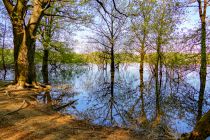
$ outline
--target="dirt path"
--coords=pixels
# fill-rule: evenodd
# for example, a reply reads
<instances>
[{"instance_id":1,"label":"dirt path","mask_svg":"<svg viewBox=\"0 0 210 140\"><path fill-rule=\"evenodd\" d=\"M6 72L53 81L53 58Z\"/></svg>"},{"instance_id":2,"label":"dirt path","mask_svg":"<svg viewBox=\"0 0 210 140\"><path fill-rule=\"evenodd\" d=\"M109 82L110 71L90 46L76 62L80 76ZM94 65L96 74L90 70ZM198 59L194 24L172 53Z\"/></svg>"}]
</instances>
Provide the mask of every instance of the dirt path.
<instances>
[{"instance_id":1,"label":"dirt path","mask_svg":"<svg viewBox=\"0 0 210 140\"><path fill-rule=\"evenodd\" d=\"M134 132L129 130L118 128L113 128L94 125L82 120L78 120L71 116L63 115L59 113L52 110L51 107L45 104L42 104L33 99L34 91L30 90L14 91L5 92L3 89L0 93L0 140L41 140L39 139L48 140L98 140L102 139L113 140L143 140L147 138L141 134L134 133Z\"/></svg>"}]
</instances>

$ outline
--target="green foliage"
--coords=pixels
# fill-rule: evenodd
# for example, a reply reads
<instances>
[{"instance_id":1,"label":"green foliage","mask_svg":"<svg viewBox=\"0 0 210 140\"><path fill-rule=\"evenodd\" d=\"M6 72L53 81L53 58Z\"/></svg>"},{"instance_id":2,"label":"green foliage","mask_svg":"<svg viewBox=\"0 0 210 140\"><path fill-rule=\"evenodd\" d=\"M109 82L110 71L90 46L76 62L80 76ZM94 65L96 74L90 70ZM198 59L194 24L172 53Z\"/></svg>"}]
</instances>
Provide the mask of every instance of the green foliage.
<instances>
[{"instance_id":1,"label":"green foliage","mask_svg":"<svg viewBox=\"0 0 210 140\"><path fill-rule=\"evenodd\" d=\"M50 51L49 56L49 62L52 63L74 64L80 64L91 63L100 64L105 62L106 61L102 58L103 54L103 53L99 52L95 52L87 54L78 54L74 52L70 49L63 48L58 51ZM176 67L189 65L194 64L200 64L200 54L196 54L182 53L174 52L163 53L164 60L164 64L169 67ZM141 56L129 53L117 53L119 54L115 54L115 63L139 63L140 57ZM9 49L5 49L4 52L6 65L9 66L13 65L13 50ZM145 54L145 62L147 63L154 64L156 61L156 53ZM42 63L43 51L37 51L35 57L35 62L36 64L40 64ZM0 56L0 68L2 68L2 59ZM210 64L210 54L208 54L208 64ZM107 56L107 63L110 63L110 60L108 58L108 54ZM2 49L0 49L0 54L2 53Z\"/></svg>"},{"instance_id":2,"label":"green foliage","mask_svg":"<svg viewBox=\"0 0 210 140\"><path fill-rule=\"evenodd\" d=\"M104 63L110 63L110 56L107 54L105 54L101 52L91 52L93 53L85 54L82 55L84 59L86 62L87 63L101 64ZM115 56L115 63L128 63L139 62L138 55L136 55L129 53L116 53Z\"/></svg>"},{"instance_id":3,"label":"green foliage","mask_svg":"<svg viewBox=\"0 0 210 140\"><path fill-rule=\"evenodd\" d=\"M13 50L9 49L4 49L4 55L5 63L7 66L11 66L12 65L14 61L13 56ZM2 57L1 55L0 58L0 68L2 68ZM2 48L0 48L0 54L2 55Z\"/></svg>"},{"instance_id":4,"label":"green foliage","mask_svg":"<svg viewBox=\"0 0 210 140\"><path fill-rule=\"evenodd\" d=\"M49 53L49 63L52 64L60 63L65 64L82 64L86 62L82 54L78 54L74 52L70 51L72 50L63 49L63 50L56 51L52 51L52 49ZM36 54L35 60L36 64L41 63L42 63L43 53L42 51L37 51Z\"/></svg>"},{"instance_id":5,"label":"green foliage","mask_svg":"<svg viewBox=\"0 0 210 140\"><path fill-rule=\"evenodd\" d=\"M199 64L199 55L197 54L182 53L174 52L167 52L169 53L164 53L162 54L164 59L164 64L167 66L172 68L175 67L190 65L195 64ZM151 54L146 54L145 59L146 62L151 64L155 64L156 62L157 54L155 53L149 53Z\"/></svg>"}]
</instances>

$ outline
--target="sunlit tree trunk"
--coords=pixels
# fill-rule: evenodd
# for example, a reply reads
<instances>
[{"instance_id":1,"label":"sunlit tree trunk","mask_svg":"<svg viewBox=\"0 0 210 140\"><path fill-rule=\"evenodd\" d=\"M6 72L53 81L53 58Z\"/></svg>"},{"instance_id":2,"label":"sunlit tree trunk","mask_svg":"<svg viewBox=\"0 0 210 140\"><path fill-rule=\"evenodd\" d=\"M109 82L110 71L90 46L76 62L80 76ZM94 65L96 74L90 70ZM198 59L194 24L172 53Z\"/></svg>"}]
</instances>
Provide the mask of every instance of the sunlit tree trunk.
<instances>
[{"instance_id":1,"label":"sunlit tree trunk","mask_svg":"<svg viewBox=\"0 0 210 140\"><path fill-rule=\"evenodd\" d=\"M29 29L23 29L23 34L22 38L17 37L17 39L21 40L20 44L15 45L16 49L15 54L16 59L15 57L16 64L15 67L16 71L15 76L16 82L18 85L19 86L23 87L27 84L35 84L36 80L35 69L34 61L35 49L35 40L33 39L32 38L28 30Z\"/></svg>"},{"instance_id":2,"label":"sunlit tree trunk","mask_svg":"<svg viewBox=\"0 0 210 140\"><path fill-rule=\"evenodd\" d=\"M7 10L10 17L13 29L14 43L14 52L15 74L15 82L19 87L23 87L29 84L32 85L36 85L36 81L35 66L34 62L35 50L35 44L36 38L37 28L43 15L43 12L46 7L47 3L48 5L49 0L35 0L32 2L33 6L29 20L27 25L25 25L25 20L28 8L27 1L17 0L16 5L13 5L13 3L7 0L3 0L5 6Z\"/></svg>"}]
</instances>

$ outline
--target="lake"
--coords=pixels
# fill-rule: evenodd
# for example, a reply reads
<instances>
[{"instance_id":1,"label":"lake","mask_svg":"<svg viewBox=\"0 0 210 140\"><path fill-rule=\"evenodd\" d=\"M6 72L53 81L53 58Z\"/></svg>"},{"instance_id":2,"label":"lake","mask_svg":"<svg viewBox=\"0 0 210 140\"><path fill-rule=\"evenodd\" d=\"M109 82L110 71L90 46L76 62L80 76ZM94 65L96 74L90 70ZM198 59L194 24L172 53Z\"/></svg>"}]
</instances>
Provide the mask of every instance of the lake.
<instances>
[{"instance_id":1,"label":"lake","mask_svg":"<svg viewBox=\"0 0 210 140\"><path fill-rule=\"evenodd\" d=\"M146 120L150 122L154 121L157 107L157 101L155 93L155 81L153 72L153 68L150 64L145 64L144 69L144 87L143 94L140 93L140 83L139 64L134 63L132 64L120 64L118 68L116 68L114 73L111 73L109 67L105 68L101 65L92 64L84 65L64 65L50 66L49 71L49 81L53 86L52 91L41 93L38 97L39 100L45 103L52 103L59 106L68 104L69 105L60 110L62 113L75 115L79 119L86 119L93 123L108 126L115 126L140 130L142 125L141 124L142 113L144 110ZM173 69L167 68L163 68L163 72L161 86L161 94L158 101L160 106L161 114L161 122L165 124L175 132L179 133L183 133L192 131L196 121L198 95L199 91L199 70L193 67L189 68L179 68ZM208 111L210 108L210 78L208 74L207 79L205 99L203 106L204 112ZM6 76L7 80L13 80L13 72L8 69ZM42 81L42 76L40 72L41 67L37 65L37 71L39 72L37 75L38 80ZM3 78L3 71L1 71L1 78Z\"/></svg>"}]
</instances>

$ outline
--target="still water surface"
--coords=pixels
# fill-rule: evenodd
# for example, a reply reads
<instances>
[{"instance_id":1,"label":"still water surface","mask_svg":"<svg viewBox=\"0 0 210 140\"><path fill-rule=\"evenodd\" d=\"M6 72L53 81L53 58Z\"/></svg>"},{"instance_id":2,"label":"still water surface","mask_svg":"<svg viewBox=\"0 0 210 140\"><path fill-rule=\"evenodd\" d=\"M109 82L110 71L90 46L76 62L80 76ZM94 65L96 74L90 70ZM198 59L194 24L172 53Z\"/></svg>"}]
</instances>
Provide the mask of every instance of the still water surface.
<instances>
[{"instance_id":1,"label":"still water surface","mask_svg":"<svg viewBox=\"0 0 210 140\"><path fill-rule=\"evenodd\" d=\"M144 109L146 114L146 119L150 122L154 121L156 110L155 81L152 66L146 64L144 68L144 93L143 95L144 105L142 105L142 100L140 92L140 83L139 64L120 64L119 68L114 71L114 78L111 78L111 73L109 67L106 69L100 66L94 64L74 66L61 65L58 67L51 67L49 73L50 82L54 86L51 92L42 93L38 98L46 103L56 102L60 105L64 105L73 102L73 104L61 110L62 113L73 114L80 119L86 119L93 123L102 125L126 127L134 129L140 128L140 124L142 109ZM161 86L161 94L159 102L161 110L161 115L162 117L161 122L168 125L169 128L179 133L189 132L194 128L197 111L197 103L199 87L199 74L198 70L190 68L180 68L174 69L164 68ZM204 105L204 113L210 109L210 84L209 77L207 77L207 84ZM13 80L13 72L8 70L6 78L8 80ZM42 79L41 72L37 76L40 80Z\"/></svg>"}]
</instances>

